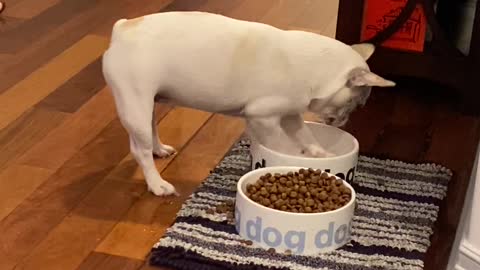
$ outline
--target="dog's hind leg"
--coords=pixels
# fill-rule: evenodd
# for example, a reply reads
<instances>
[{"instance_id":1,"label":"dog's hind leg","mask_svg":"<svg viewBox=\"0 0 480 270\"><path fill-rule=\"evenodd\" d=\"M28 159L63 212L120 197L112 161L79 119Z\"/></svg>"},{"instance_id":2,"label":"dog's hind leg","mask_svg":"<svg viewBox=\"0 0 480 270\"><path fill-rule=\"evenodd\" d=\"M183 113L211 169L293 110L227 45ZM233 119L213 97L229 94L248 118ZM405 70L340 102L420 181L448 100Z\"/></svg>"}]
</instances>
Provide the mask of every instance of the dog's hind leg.
<instances>
[{"instance_id":1,"label":"dog's hind leg","mask_svg":"<svg viewBox=\"0 0 480 270\"><path fill-rule=\"evenodd\" d=\"M152 113L152 133L153 153L154 155L161 158L167 157L176 153L176 150L171 146L162 143L162 142L159 137L156 125L157 120L156 122L155 110L153 110Z\"/></svg>"},{"instance_id":2,"label":"dog's hind leg","mask_svg":"<svg viewBox=\"0 0 480 270\"><path fill-rule=\"evenodd\" d=\"M128 57L122 55L123 50L114 48L107 49L103 57L102 68L105 80L112 90L119 119L129 135L130 139L130 148L132 155L142 169L149 190L156 195L161 196L176 194L175 187L163 179L157 169L154 162L153 155L157 143L159 143L157 133L153 128L155 126L153 117L156 89L159 85L154 81L150 81L143 77L145 68L139 61L127 61Z\"/></svg>"},{"instance_id":3,"label":"dog's hind leg","mask_svg":"<svg viewBox=\"0 0 480 270\"><path fill-rule=\"evenodd\" d=\"M176 194L175 188L161 177L155 165L153 157L154 145L154 141L153 134L157 134L152 130L154 99L147 94L127 95L124 93L132 93L125 89L116 89L115 86L111 86L114 93L116 103L119 117L122 124L127 131L130 137L130 145L131 153L142 169L148 187L155 195L162 196ZM149 93L146 91L133 91L136 93Z\"/></svg>"}]
</instances>

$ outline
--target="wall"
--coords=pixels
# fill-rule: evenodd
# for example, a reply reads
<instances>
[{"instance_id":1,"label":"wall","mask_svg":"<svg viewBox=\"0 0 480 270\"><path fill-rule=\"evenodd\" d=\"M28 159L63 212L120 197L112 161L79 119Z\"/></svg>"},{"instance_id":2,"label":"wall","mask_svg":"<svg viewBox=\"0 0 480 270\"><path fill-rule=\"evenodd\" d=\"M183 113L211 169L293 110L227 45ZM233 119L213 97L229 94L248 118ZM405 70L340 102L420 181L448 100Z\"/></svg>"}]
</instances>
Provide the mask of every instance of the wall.
<instances>
[{"instance_id":1,"label":"wall","mask_svg":"<svg viewBox=\"0 0 480 270\"><path fill-rule=\"evenodd\" d=\"M448 267L449 270L480 270L480 225L480 212L478 208L472 206L480 205L480 159L479 161L480 151L477 151L477 156L475 162L475 167L472 174L472 178L469 185L462 214L455 241L452 250Z\"/></svg>"},{"instance_id":2,"label":"wall","mask_svg":"<svg viewBox=\"0 0 480 270\"><path fill-rule=\"evenodd\" d=\"M480 206L480 151L477 151L477 156L475 162L475 167L472 173L472 178L469 185L464 207L456 237L449 261L448 270L480 270L480 209L477 207ZM459 23L456 28L458 34L455 41L458 48L464 53L468 53L475 10L477 0L466 0L457 2L461 3L458 8L462 15L462 19Z\"/></svg>"},{"instance_id":3,"label":"wall","mask_svg":"<svg viewBox=\"0 0 480 270\"><path fill-rule=\"evenodd\" d=\"M470 43L472 34L474 17L475 17L475 9L477 0L464 0L461 5L460 3L458 12L462 15L462 18L458 24L457 31L458 35L456 37L456 44L460 51L461 51L465 54L468 54L470 49ZM463 1L458 1L461 2Z\"/></svg>"}]
</instances>

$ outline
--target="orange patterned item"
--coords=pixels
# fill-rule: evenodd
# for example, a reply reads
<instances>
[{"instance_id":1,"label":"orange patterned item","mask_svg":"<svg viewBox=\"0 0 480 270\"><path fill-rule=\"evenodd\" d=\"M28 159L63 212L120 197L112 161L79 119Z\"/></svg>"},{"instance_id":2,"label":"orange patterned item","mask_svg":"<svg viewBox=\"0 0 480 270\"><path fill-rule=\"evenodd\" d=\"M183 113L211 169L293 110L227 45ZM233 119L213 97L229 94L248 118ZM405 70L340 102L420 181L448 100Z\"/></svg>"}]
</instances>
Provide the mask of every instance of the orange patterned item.
<instances>
[{"instance_id":1,"label":"orange patterned item","mask_svg":"<svg viewBox=\"0 0 480 270\"><path fill-rule=\"evenodd\" d=\"M406 4L407 0L365 0L361 37L362 41L370 39L396 19ZM398 31L382 44L382 46L394 49L410 51L423 52L427 25L425 16L421 5L417 5L413 13L407 21Z\"/></svg>"}]
</instances>

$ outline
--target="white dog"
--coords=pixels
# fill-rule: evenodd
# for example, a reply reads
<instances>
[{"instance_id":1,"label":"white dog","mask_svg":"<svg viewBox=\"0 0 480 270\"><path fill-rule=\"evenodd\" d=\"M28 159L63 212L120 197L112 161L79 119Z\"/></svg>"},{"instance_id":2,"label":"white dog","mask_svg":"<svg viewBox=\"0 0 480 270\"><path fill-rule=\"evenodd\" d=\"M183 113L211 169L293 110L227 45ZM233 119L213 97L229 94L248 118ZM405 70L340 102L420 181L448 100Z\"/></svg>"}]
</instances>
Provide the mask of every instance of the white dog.
<instances>
[{"instance_id":1,"label":"white dog","mask_svg":"<svg viewBox=\"0 0 480 270\"><path fill-rule=\"evenodd\" d=\"M121 122L129 133L131 152L143 171L149 188L155 195L167 195L176 193L175 188L161 177L155 166L152 153L160 157L171 155L176 150L161 142L158 136L153 113L155 101L166 100L177 105L217 113L240 116L246 118L248 130L265 146L273 148L287 144L298 146L305 153L311 156L323 156L328 155L305 126L301 114L307 111L315 112L324 123L339 126L345 123L353 109L367 101L371 86L394 86L393 82L384 79L370 72L366 62L375 49L372 45L364 44L349 46L333 39L312 33L300 31L284 31L265 24L238 20L219 15L201 12L165 12L129 20L121 19L113 27L111 44L103 57L103 71L107 84L111 87Z\"/></svg>"}]
</instances>

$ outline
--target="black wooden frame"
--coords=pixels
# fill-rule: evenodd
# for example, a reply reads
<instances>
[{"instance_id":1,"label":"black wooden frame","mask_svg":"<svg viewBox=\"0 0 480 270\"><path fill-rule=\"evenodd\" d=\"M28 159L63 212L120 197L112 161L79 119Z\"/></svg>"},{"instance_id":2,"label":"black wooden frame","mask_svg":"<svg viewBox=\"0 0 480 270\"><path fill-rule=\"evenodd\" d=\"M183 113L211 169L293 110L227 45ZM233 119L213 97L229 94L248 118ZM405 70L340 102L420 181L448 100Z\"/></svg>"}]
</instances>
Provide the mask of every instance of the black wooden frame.
<instances>
[{"instance_id":1,"label":"black wooden frame","mask_svg":"<svg viewBox=\"0 0 480 270\"><path fill-rule=\"evenodd\" d=\"M369 60L369 64L372 70L385 76L398 76L425 79L443 85L455 91L460 97L460 105L469 112L480 113L480 104L477 104L480 99L480 91L476 83L476 77L480 76L480 70L477 66L480 62L480 1L477 2L476 12L469 55L464 55L449 42L435 17L433 0L409 0L402 13L394 23L368 41L376 45L380 44L399 28L411 14L415 5L421 4L425 12L429 27L432 33L432 41L426 45L423 53L404 52L378 46L376 52ZM360 37L363 14L364 0L339 0L339 7L336 38L348 44L360 43Z\"/></svg>"}]
</instances>

